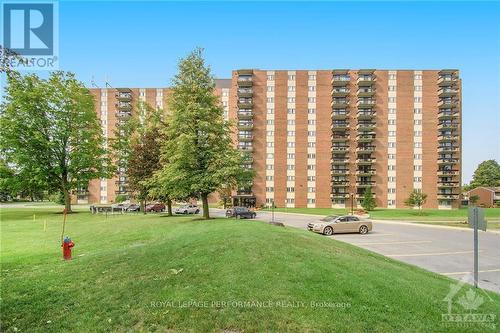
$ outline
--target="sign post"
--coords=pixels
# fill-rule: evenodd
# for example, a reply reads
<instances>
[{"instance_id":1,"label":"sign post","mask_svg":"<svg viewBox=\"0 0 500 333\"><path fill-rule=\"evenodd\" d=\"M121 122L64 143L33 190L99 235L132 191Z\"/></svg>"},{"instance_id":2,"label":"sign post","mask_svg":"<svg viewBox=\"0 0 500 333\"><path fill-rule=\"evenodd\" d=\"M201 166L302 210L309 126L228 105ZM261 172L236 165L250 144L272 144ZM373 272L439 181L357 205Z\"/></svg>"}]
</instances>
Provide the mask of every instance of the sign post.
<instances>
[{"instance_id":1,"label":"sign post","mask_svg":"<svg viewBox=\"0 0 500 333\"><path fill-rule=\"evenodd\" d=\"M481 228L481 230L486 231L487 223L484 217L484 209L477 207L470 207L468 213L468 221L469 227L473 228L474 240L474 287L477 288L478 286L478 229Z\"/></svg>"}]
</instances>

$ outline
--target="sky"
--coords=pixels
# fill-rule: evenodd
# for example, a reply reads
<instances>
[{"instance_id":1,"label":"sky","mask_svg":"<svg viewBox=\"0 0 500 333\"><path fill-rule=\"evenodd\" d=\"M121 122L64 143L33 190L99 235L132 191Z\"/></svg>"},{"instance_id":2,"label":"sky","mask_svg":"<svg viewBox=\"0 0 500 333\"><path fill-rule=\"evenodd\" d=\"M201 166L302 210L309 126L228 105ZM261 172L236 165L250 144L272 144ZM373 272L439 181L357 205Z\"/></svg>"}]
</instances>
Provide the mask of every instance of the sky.
<instances>
[{"instance_id":1,"label":"sky","mask_svg":"<svg viewBox=\"0 0 500 333\"><path fill-rule=\"evenodd\" d=\"M106 77L112 86L148 87L167 86L175 73L177 61L198 46L205 48L205 56L216 78L230 78L231 70L240 68L281 69L330 69L334 68L425 69L458 68L463 81L463 181L469 182L476 166L483 160L500 158L500 2L381 2L367 1L345 2L217 2L61 1L59 5L59 47L60 69L75 72L80 80L89 86L93 76L97 85L103 87Z\"/></svg>"}]
</instances>

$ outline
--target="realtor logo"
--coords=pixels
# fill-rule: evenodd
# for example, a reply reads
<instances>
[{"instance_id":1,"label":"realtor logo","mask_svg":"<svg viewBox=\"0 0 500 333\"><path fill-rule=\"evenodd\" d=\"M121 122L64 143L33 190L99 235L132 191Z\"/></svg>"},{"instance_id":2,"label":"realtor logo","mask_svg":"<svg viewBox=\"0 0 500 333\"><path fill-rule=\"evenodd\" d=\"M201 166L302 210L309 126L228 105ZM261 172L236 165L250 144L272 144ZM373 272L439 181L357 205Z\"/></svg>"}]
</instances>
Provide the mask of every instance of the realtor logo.
<instances>
[{"instance_id":1,"label":"realtor logo","mask_svg":"<svg viewBox=\"0 0 500 333\"><path fill-rule=\"evenodd\" d=\"M2 10L3 46L18 55L10 59L10 66L17 69L46 69L51 70L56 69L58 47L58 30L57 3L48 1L39 2L33 1L27 2L14 1L2 3Z\"/></svg>"}]
</instances>

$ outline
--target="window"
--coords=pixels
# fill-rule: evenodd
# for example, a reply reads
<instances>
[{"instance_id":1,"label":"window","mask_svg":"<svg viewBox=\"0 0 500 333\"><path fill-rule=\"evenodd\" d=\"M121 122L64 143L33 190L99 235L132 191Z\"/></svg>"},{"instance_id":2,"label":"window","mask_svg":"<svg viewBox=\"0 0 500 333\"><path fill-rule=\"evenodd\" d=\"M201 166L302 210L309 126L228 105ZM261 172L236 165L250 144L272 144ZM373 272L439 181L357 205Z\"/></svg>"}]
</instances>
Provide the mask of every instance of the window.
<instances>
[{"instance_id":1,"label":"window","mask_svg":"<svg viewBox=\"0 0 500 333\"><path fill-rule=\"evenodd\" d=\"M414 108L414 113L417 114L421 114L422 113L422 109L420 108Z\"/></svg>"},{"instance_id":2,"label":"window","mask_svg":"<svg viewBox=\"0 0 500 333\"><path fill-rule=\"evenodd\" d=\"M294 181L295 180L295 176L290 175L288 176L287 177L287 181Z\"/></svg>"},{"instance_id":3,"label":"window","mask_svg":"<svg viewBox=\"0 0 500 333\"><path fill-rule=\"evenodd\" d=\"M288 192L294 192L294 187L287 187L286 190Z\"/></svg>"},{"instance_id":4,"label":"window","mask_svg":"<svg viewBox=\"0 0 500 333\"><path fill-rule=\"evenodd\" d=\"M422 133L421 131L414 131L414 136L417 137L421 137Z\"/></svg>"},{"instance_id":5,"label":"window","mask_svg":"<svg viewBox=\"0 0 500 333\"><path fill-rule=\"evenodd\" d=\"M266 135L269 136L273 136L274 135L274 131L266 131Z\"/></svg>"},{"instance_id":6,"label":"window","mask_svg":"<svg viewBox=\"0 0 500 333\"><path fill-rule=\"evenodd\" d=\"M414 182L422 182L422 177L415 177L413 178Z\"/></svg>"},{"instance_id":7,"label":"window","mask_svg":"<svg viewBox=\"0 0 500 333\"><path fill-rule=\"evenodd\" d=\"M274 192L274 187L266 187L266 192Z\"/></svg>"},{"instance_id":8,"label":"window","mask_svg":"<svg viewBox=\"0 0 500 333\"><path fill-rule=\"evenodd\" d=\"M273 181L274 177L272 176L266 176L266 181Z\"/></svg>"},{"instance_id":9,"label":"window","mask_svg":"<svg viewBox=\"0 0 500 333\"><path fill-rule=\"evenodd\" d=\"M308 114L315 114L316 113L316 109L312 108L309 108L308 110Z\"/></svg>"},{"instance_id":10,"label":"window","mask_svg":"<svg viewBox=\"0 0 500 333\"><path fill-rule=\"evenodd\" d=\"M286 201L287 204L294 204L294 198L287 198Z\"/></svg>"},{"instance_id":11,"label":"window","mask_svg":"<svg viewBox=\"0 0 500 333\"><path fill-rule=\"evenodd\" d=\"M273 147L274 147L274 142L268 142L267 141L266 146L270 148Z\"/></svg>"},{"instance_id":12,"label":"window","mask_svg":"<svg viewBox=\"0 0 500 333\"><path fill-rule=\"evenodd\" d=\"M308 204L314 204L315 203L315 199L313 198L308 198L307 201Z\"/></svg>"},{"instance_id":13,"label":"window","mask_svg":"<svg viewBox=\"0 0 500 333\"><path fill-rule=\"evenodd\" d=\"M308 154L307 153L307 157L308 159L312 159L316 158L316 154L312 153Z\"/></svg>"},{"instance_id":14,"label":"window","mask_svg":"<svg viewBox=\"0 0 500 333\"><path fill-rule=\"evenodd\" d=\"M422 171L422 165L414 165L414 171Z\"/></svg>"},{"instance_id":15,"label":"window","mask_svg":"<svg viewBox=\"0 0 500 333\"><path fill-rule=\"evenodd\" d=\"M420 154L414 154L414 160L421 160L422 159L422 155Z\"/></svg>"},{"instance_id":16,"label":"window","mask_svg":"<svg viewBox=\"0 0 500 333\"><path fill-rule=\"evenodd\" d=\"M272 97L267 97L267 103L274 103L274 98Z\"/></svg>"},{"instance_id":17,"label":"window","mask_svg":"<svg viewBox=\"0 0 500 333\"><path fill-rule=\"evenodd\" d=\"M388 89L390 91L396 91L396 86L389 86Z\"/></svg>"},{"instance_id":18,"label":"window","mask_svg":"<svg viewBox=\"0 0 500 333\"><path fill-rule=\"evenodd\" d=\"M295 146L295 142L287 142L287 147L290 148L294 148Z\"/></svg>"},{"instance_id":19,"label":"window","mask_svg":"<svg viewBox=\"0 0 500 333\"><path fill-rule=\"evenodd\" d=\"M287 153L287 158L290 159L295 159L295 154L293 153L289 153L288 155Z\"/></svg>"},{"instance_id":20,"label":"window","mask_svg":"<svg viewBox=\"0 0 500 333\"><path fill-rule=\"evenodd\" d=\"M389 74L389 80L396 80L396 74Z\"/></svg>"},{"instance_id":21,"label":"window","mask_svg":"<svg viewBox=\"0 0 500 333\"><path fill-rule=\"evenodd\" d=\"M288 75L288 80L290 81L294 81L295 79L295 75Z\"/></svg>"},{"instance_id":22,"label":"window","mask_svg":"<svg viewBox=\"0 0 500 333\"><path fill-rule=\"evenodd\" d=\"M274 81L274 75L267 75L267 81Z\"/></svg>"},{"instance_id":23,"label":"window","mask_svg":"<svg viewBox=\"0 0 500 333\"><path fill-rule=\"evenodd\" d=\"M273 92L274 90L274 86L267 86L267 91L269 92Z\"/></svg>"},{"instance_id":24,"label":"window","mask_svg":"<svg viewBox=\"0 0 500 333\"><path fill-rule=\"evenodd\" d=\"M396 97L389 97L388 100L389 103L393 103L396 102Z\"/></svg>"},{"instance_id":25,"label":"window","mask_svg":"<svg viewBox=\"0 0 500 333\"><path fill-rule=\"evenodd\" d=\"M273 159L274 158L274 154L272 153L268 153L266 156L267 159Z\"/></svg>"},{"instance_id":26,"label":"window","mask_svg":"<svg viewBox=\"0 0 500 333\"><path fill-rule=\"evenodd\" d=\"M394 142L389 142L388 145L389 148L395 148L396 147L396 143Z\"/></svg>"},{"instance_id":27,"label":"window","mask_svg":"<svg viewBox=\"0 0 500 333\"><path fill-rule=\"evenodd\" d=\"M308 131L308 136L309 136L311 137L316 136L316 132L314 131Z\"/></svg>"},{"instance_id":28,"label":"window","mask_svg":"<svg viewBox=\"0 0 500 333\"><path fill-rule=\"evenodd\" d=\"M316 75L308 75L308 80L311 81L315 81L316 79Z\"/></svg>"},{"instance_id":29,"label":"window","mask_svg":"<svg viewBox=\"0 0 500 333\"><path fill-rule=\"evenodd\" d=\"M309 164L308 166L307 164L307 169L310 170L315 170L315 165L311 164Z\"/></svg>"},{"instance_id":30,"label":"window","mask_svg":"<svg viewBox=\"0 0 500 333\"><path fill-rule=\"evenodd\" d=\"M414 90L417 91L422 91L422 86L418 85L416 85L415 87L414 85Z\"/></svg>"},{"instance_id":31,"label":"window","mask_svg":"<svg viewBox=\"0 0 500 333\"><path fill-rule=\"evenodd\" d=\"M422 98L420 97L414 97L414 102L417 102L418 103L422 101Z\"/></svg>"},{"instance_id":32,"label":"window","mask_svg":"<svg viewBox=\"0 0 500 333\"><path fill-rule=\"evenodd\" d=\"M308 86L308 91L316 91L316 87L314 86Z\"/></svg>"},{"instance_id":33,"label":"window","mask_svg":"<svg viewBox=\"0 0 500 333\"><path fill-rule=\"evenodd\" d=\"M389 137L395 137L396 135L396 131L389 131L388 134Z\"/></svg>"},{"instance_id":34,"label":"window","mask_svg":"<svg viewBox=\"0 0 500 333\"><path fill-rule=\"evenodd\" d=\"M295 131L287 131L287 136L295 136Z\"/></svg>"},{"instance_id":35,"label":"window","mask_svg":"<svg viewBox=\"0 0 500 333\"><path fill-rule=\"evenodd\" d=\"M422 147L422 143L420 142L415 142L414 144L414 148L421 148Z\"/></svg>"},{"instance_id":36,"label":"window","mask_svg":"<svg viewBox=\"0 0 500 333\"><path fill-rule=\"evenodd\" d=\"M394 165L388 165L388 170L392 171L396 170L396 166Z\"/></svg>"},{"instance_id":37,"label":"window","mask_svg":"<svg viewBox=\"0 0 500 333\"><path fill-rule=\"evenodd\" d=\"M396 188L388 188L388 193L396 193Z\"/></svg>"},{"instance_id":38,"label":"window","mask_svg":"<svg viewBox=\"0 0 500 333\"><path fill-rule=\"evenodd\" d=\"M314 176L308 176L307 179L307 181L315 181L316 179L316 177Z\"/></svg>"},{"instance_id":39,"label":"window","mask_svg":"<svg viewBox=\"0 0 500 333\"><path fill-rule=\"evenodd\" d=\"M388 206L392 206L396 205L396 201L394 200L388 200Z\"/></svg>"},{"instance_id":40,"label":"window","mask_svg":"<svg viewBox=\"0 0 500 333\"><path fill-rule=\"evenodd\" d=\"M295 165L294 164L291 164L287 165L287 170L295 170Z\"/></svg>"},{"instance_id":41,"label":"window","mask_svg":"<svg viewBox=\"0 0 500 333\"><path fill-rule=\"evenodd\" d=\"M316 124L316 120L308 120L308 125L315 125Z\"/></svg>"},{"instance_id":42,"label":"window","mask_svg":"<svg viewBox=\"0 0 500 333\"><path fill-rule=\"evenodd\" d=\"M293 97L288 97L287 100L288 103L295 103L295 98Z\"/></svg>"},{"instance_id":43,"label":"window","mask_svg":"<svg viewBox=\"0 0 500 333\"><path fill-rule=\"evenodd\" d=\"M396 155L394 154L388 154L388 159L395 159L396 157Z\"/></svg>"},{"instance_id":44,"label":"window","mask_svg":"<svg viewBox=\"0 0 500 333\"><path fill-rule=\"evenodd\" d=\"M316 147L316 142L308 142L308 147L311 148Z\"/></svg>"},{"instance_id":45,"label":"window","mask_svg":"<svg viewBox=\"0 0 500 333\"><path fill-rule=\"evenodd\" d=\"M394 108L389 108L389 114L396 114L396 109Z\"/></svg>"},{"instance_id":46,"label":"window","mask_svg":"<svg viewBox=\"0 0 500 333\"><path fill-rule=\"evenodd\" d=\"M274 165L272 164L267 164L266 167L267 170L273 170L274 169Z\"/></svg>"},{"instance_id":47,"label":"window","mask_svg":"<svg viewBox=\"0 0 500 333\"><path fill-rule=\"evenodd\" d=\"M388 182L395 182L396 181L396 177L391 176L389 177L388 178Z\"/></svg>"},{"instance_id":48,"label":"window","mask_svg":"<svg viewBox=\"0 0 500 333\"><path fill-rule=\"evenodd\" d=\"M295 125L295 120L293 119L289 119L288 121L287 119L287 124L290 125Z\"/></svg>"},{"instance_id":49,"label":"window","mask_svg":"<svg viewBox=\"0 0 500 333\"><path fill-rule=\"evenodd\" d=\"M414 120L414 125L421 125L422 124L422 120Z\"/></svg>"},{"instance_id":50,"label":"window","mask_svg":"<svg viewBox=\"0 0 500 333\"><path fill-rule=\"evenodd\" d=\"M307 191L310 193L314 193L315 191L315 187L308 187Z\"/></svg>"},{"instance_id":51,"label":"window","mask_svg":"<svg viewBox=\"0 0 500 333\"><path fill-rule=\"evenodd\" d=\"M274 120L272 119L268 119L267 121L266 119L266 124L269 125L274 125Z\"/></svg>"},{"instance_id":52,"label":"window","mask_svg":"<svg viewBox=\"0 0 500 333\"><path fill-rule=\"evenodd\" d=\"M268 108L267 110L267 114L274 114L274 109L272 108Z\"/></svg>"},{"instance_id":53,"label":"window","mask_svg":"<svg viewBox=\"0 0 500 333\"><path fill-rule=\"evenodd\" d=\"M420 74L415 74L414 77L415 80L421 80L422 79L422 75Z\"/></svg>"},{"instance_id":54,"label":"window","mask_svg":"<svg viewBox=\"0 0 500 333\"><path fill-rule=\"evenodd\" d=\"M288 86L288 91L290 92L294 92L295 90L295 86Z\"/></svg>"},{"instance_id":55,"label":"window","mask_svg":"<svg viewBox=\"0 0 500 333\"><path fill-rule=\"evenodd\" d=\"M288 110L287 108L287 113L290 114L295 114L295 109L293 108L289 108Z\"/></svg>"},{"instance_id":56,"label":"window","mask_svg":"<svg viewBox=\"0 0 500 333\"><path fill-rule=\"evenodd\" d=\"M389 125L395 125L396 124L396 120L394 119L389 119L388 122Z\"/></svg>"},{"instance_id":57,"label":"window","mask_svg":"<svg viewBox=\"0 0 500 333\"><path fill-rule=\"evenodd\" d=\"M308 102L311 103L315 103L316 102L316 98L314 97L308 97Z\"/></svg>"}]
</instances>

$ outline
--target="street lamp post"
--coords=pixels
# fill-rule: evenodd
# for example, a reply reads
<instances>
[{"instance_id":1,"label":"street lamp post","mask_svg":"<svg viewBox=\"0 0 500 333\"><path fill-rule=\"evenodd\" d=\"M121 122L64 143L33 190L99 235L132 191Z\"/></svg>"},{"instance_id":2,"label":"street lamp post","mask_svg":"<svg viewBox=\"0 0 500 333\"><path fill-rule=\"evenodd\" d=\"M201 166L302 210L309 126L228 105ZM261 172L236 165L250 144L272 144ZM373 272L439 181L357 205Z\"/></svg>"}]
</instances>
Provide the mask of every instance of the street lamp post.
<instances>
[{"instance_id":1,"label":"street lamp post","mask_svg":"<svg viewBox=\"0 0 500 333\"><path fill-rule=\"evenodd\" d=\"M353 215L354 203L354 195L353 193L349 194L351 195L351 215Z\"/></svg>"}]
</instances>

